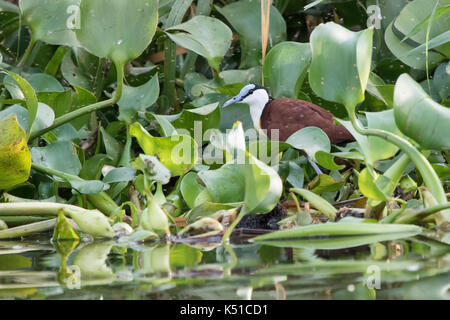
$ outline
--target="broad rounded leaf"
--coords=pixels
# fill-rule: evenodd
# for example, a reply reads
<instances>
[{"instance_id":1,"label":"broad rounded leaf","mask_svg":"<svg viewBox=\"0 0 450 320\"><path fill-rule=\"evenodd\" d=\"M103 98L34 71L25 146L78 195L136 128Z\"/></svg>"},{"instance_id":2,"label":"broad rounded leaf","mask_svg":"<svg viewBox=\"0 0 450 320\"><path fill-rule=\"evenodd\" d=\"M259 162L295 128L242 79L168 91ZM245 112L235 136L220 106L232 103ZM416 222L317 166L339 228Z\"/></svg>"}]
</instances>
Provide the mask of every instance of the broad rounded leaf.
<instances>
[{"instance_id":1,"label":"broad rounded leaf","mask_svg":"<svg viewBox=\"0 0 450 320\"><path fill-rule=\"evenodd\" d=\"M379 137L369 136L367 139L368 145L367 149L368 153L368 161L373 164L376 161L390 158L394 156L400 148L394 145ZM367 123L368 128L373 129L378 129L390 132L395 134L400 137L403 136L401 132L397 126L394 119L394 114L393 110L385 110L387 111L375 112L367 112L366 114L368 125Z\"/></svg>"},{"instance_id":2,"label":"broad rounded leaf","mask_svg":"<svg viewBox=\"0 0 450 320\"><path fill-rule=\"evenodd\" d=\"M305 151L309 156L323 167L332 170L340 170L344 168L344 166L340 166L334 163L334 156L330 152L331 148L331 144L329 139L325 132L321 129L317 127L307 127L297 131L290 136L286 141L286 143L297 149Z\"/></svg>"},{"instance_id":3,"label":"broad rounded leaf","mask_svg":"<svg viewBox=\"0 0 450 320\"><path fill-rule=\"evenodd\" d=\"M235 161L227 163L217 170L206 170L198 172L198 177L204 182L205 186L209 193L213 202L218 203L230 203L243 201L245 194L245 177L244 173L245 167L241 164L236 164Z\"/></svg>"},{"instance_id":4,"label":"broad rounded leaf","mask_svg":"<svg viewBox=\"0 0 450 320\"><path fill-rule=\"evenodd\" d=\"M431 99L424 91L420 85L416 82L407 74L403 74L399 78L396 83L394 94L394 109L395 121L399 129L406 135L418 142L424 149L434 149L443 150L450 149L450 109L444 107Z\"/></svg>"},{"instance_id":5,"label":"broad rounded leaf","mask_svg":"<svg viewBox=\"0 0 450 320\"><path fill-rule=\"evenodd\" d=\"M245 166L244 170L245 174L245 190L244 205L241 211L245 214L264 213L270 212L277 204L281 197L283 189L283 184L281 179L275 170L246 152L246 157L248 162Z\"/></svg>"},{"instance_id":6,"label":"broad rounded leaf","mask_svg":"<svg viewBox=\"0 0 450 320\"><path fill-rule=\"evenodd\" d=\"M447 39L446 43L437 46L434 50L441 52L428 51L428 56L425 54L426 48L420 49L426 43L426 35L428 27L428 22L430 22L429 49L431 48L432 40L442 35L450 29L450 20L447 13L440 15L436 13L450 4L448 0L439 1L421 0L416 0L407 4L402 10L396 19L392 21L385 31L385 41L389 49L399 60L412 67L417 69L426 70L426 62L428 58L429 67L432 68L445 59L445 55L450 56L450 44ZM431 21L426 21L432 13L436 5L435 20Z\"/></svg>"},{"instance_id":7,"label":"broad rounded leaf","mask_svg":"<svg viewBox=\"0 0 450 320\"><path fill-rule=\"evenodd\" d=\"M156 156L162 164L170 170L172 176L177 176L181 175L187 171L196 163L198 155L198 147L196 142L188 135L174 135L170 137L152 137L140 124L136 122L130 125L130 134L136 138L139 144L146 154L149 155Z\"/></svg>"},{"instance_id":8,"label":"broad rounded leaf","mask_svg":"<svg viewBox=\"0 0 450 320\"><path fill-rule=\"evenodd\" d=\"M353 113L356 104L364 100L364 94L367 84L370 71L372 52L372 41L373 29L368 29L358 32L353 32L332 22L317 26L314 30L311 35L312 60L309 75L309 82L312 89L318 96L327 100L343 104L345 105L348 113Z\"/></svg>"},{"instance_id":9,"label":"broad rounded leaf","mask_svg":"<svg viewBox=\"0 0 450 320\"><path fill-rule=\"evenodd\" d=\"M127 122L127 123L131 123L136 114L140 111L143 111L147 108L154 104L158 98L159 94L159 88L158 75L155 75L146 83L138 87L132 87L124 85L122 96L118 102L119 110L119 120L123 120Z\"/></svg>"},{"instance_id":10,"label":"broad rounded leaf","mask_svg":"<svg viewBox=\"0 0 450 320\"><path fill-rule=\"evenodd\" d=\"M41 92L60 92L64 91L64 88L56 78L47 74L41 73L36 73L27 77L27 80L31 86L32 86L36 93Z\"/></svg>"},{"instance_id":11,"label":"broad rounded leaf","mask_svg":"<svg viewBox=\"0 0 450 320\"><path fill-rule=\"evenodd\" d=\"M193 172L188 172L183 178L180 185L180 190L184 200L188 206L191 209L195 206L196 200L201 192L206 188L197 182L198 177L197 173Z\"/></svg>"},{"instance_id":12,"label":"broad rounded leaf","mask_svg":"<svg viewBox=\"0 0 450 320\"><path fill-rule=\"evenodd\" d=\"M58 141L44 147L35 147L31 149L31 154L34 162L44 167L60 171L73 175L78 175L81 169L81 164L77 154L75 146L71 142L67 141Z\"/></svg>"},{"instance_id":13,"label":"broad rounded leaf","mask_svg":"<svg viewBox=\"0 0 450 320\"><path fill-rule=\"evenodd\" d=\"M169 37L179 45L188 49L206 58L211 67L219 71L220 63L230 46L232 38L232 32L227 25L217 19L201 15L193 18L184 23L171 27L166 30Z\"/></svg>"},{"instance_id":14,"label":"broad rounded leaf","mask_svg":"<svg viewBox=\"0 0 450 320\"><path fill-rule=\"evenodd\" d=\"M128 61L137 58L145 49L151 41L156 30L156 26L158 21L158 0L129 0L125 1L121 0L82 0L80 4L80 13L81 17L80 28L75 30L77 38L83 47L96 56L109 58L117 65L122 65Z\"/></svg>"},{"instance_id":15,"label":"broad rounded leaf","mask_svg":"<svg viewBox=\"0 0 450 320\"><path fill-rule=\"evenodd\" d=\"M79 5L81 0L20 0L19 4L21 9L24 21L30 28L32 32L32 38L35 40L40 40L50 44L56 45L79 46L73 30L80 27L80 10Z\"/></svg>"},{"instance_id":16,"label":"broad rounded leaf","mask_svg":"<svg viewBox=\"0 0 450 320\"><path fill-rule=\"evenodd\" d=\"M220 124L221 112L217 102L212 104L209 104L202 107L191 109L184 109L181 113L174 115L161 115L151 114L158 122L165 133L173 133L173 131L167 122L169 122L172 127L176 129L183 129L188 130L190 135L196 139L197 143L201 143L208 140L205 134L208 129L218 129ZM201 133L201 138L195 135Z\"/></svg>"},{"instance_id":17,"label":"broad rounded leaf","mask_svg":"<svg viewBox=\"0 0 450 320\"><path fill-rule=\"evenodd\" d=\"M54 111L50 107L43 103L38 103L37 113L32 125L31 132L32 133L48 127L53 124L55 118ZM13 105L0 112L0 120L10 114L16 114L19 123L24 129L28 131L29 117L29 112L24 108L19 105Z\"/></svg>"},{"instance_id":18,"label":"broad rounded leaf","mask_svg":"<svg viewBox=\"0 0 450 320\"><path fill-rule=\"evenodd\" d=\"M375 178L368 168L364 168L360 173L358 177L358 182L359 188L362 194L371 199L378 201L387 201L391 199L390 195L388 195L383 192L384 188L377 184L383 181L390 181L386 176L379 175Z\"/></svg>"},{"instance_id":19,"label":"broad rounded leaf","mask_svg":"<svg viewBox=\"0 0 450 320\"><path fill-rule=\"evenodd\" d=\"M274 98L284 97L297 98L310 63L311 59L311 52L310 45L305 43L291 42L283 42L278 44L271 49L266 57L263 68L265 85L271 92Z\"/></svg>"},{"instance_id":20,"label":"broad rounded leaf","mask_svg":"<svg viewBox=\"0 0 450 320\"><path fill-rule=\"evenodd\" d=\"M8 188L25 181L28 179L31 167L31 156L27 144L27 137L25 132L19 124L15 115L10 115L0 121L0 172L2 173L0 176L0 189Z\"/></svg>"}]
</instances>

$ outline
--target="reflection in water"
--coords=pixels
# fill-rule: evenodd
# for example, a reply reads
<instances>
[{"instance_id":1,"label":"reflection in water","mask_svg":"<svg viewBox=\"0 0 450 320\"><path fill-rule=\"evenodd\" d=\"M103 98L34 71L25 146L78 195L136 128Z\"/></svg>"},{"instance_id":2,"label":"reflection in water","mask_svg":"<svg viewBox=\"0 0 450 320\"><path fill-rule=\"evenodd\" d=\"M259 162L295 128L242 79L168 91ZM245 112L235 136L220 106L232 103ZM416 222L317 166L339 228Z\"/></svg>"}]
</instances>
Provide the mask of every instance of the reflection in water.
<instances>
[{"instance_id":1,"label":"reflection in water","mask_svg":"<svg viewBox=\"0 0 450 320\"><path fill-rule=\"evenodd\" d=\"M450 299L450 246L424 237L416 237L412 239L373 243L369 245L347 249L331 250L317 250L310 248L283 248L251 244L232 245L233 254L221 246L214 249L182 244L155 244L117 243L113 241L86 243L61 242L54 245L36 240L23 242L6 241L0 242L0 298L39 299L190 299L424 299Z\"/></svg>"}]
</instances>

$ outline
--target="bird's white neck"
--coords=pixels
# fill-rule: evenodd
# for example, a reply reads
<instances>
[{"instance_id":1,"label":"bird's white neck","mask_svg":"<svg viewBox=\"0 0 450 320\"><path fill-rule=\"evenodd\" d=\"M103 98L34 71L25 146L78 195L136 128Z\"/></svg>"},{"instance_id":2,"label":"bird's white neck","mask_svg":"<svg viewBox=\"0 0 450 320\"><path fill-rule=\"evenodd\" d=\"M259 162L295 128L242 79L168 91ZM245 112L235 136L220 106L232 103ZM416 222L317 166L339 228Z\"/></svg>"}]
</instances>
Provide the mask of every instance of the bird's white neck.
<instances>
[{"instance_id":1,"label":"bird's white neck","mask_svg":"<svg viewBox=\"0 0 450 320\"><path fill-rule=\"evenodd\" d=\"M263 112L266 105L269 101L269 96L266 90L260 89L255 91L250 95L243 100L242 102L249 104L250 113L255 130L261 131L261 127L260 120Z\"/></svg>"}]
</instances>

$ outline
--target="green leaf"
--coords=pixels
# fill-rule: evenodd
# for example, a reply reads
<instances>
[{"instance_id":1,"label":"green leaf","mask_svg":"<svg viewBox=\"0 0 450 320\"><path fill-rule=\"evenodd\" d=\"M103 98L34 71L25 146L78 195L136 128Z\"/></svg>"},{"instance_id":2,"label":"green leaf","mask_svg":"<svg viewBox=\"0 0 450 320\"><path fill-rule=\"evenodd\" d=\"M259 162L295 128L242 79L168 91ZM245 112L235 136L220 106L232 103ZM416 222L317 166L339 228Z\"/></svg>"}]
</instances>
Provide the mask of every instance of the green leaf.
<instances>
[{"instance_id":1,"label":"green leaf","mask_svg":"<svg viewBox=\"0 0 450 320\"><path fill-rule=\"evenodd\" d=\"M444 107L431 99L424 91L420 85L416 82L407 74L403 74L397 80L394 93L394 111L395 121L399 129L406 135L418 142L422 148L443 150L450 149L450 125L450 109Z\"/></svg>"},{"instance_id":2,"label":"green leaf","mask_svg":"<svg viewBox=\"0 0 450 320\"><path fill-rule=\"evenodd\" d=\"M45 104L39 102L36 117L34 121L32 126L31 133L35 132L48 127L53 124L55 118L53 110ZM0 112L0 120L10 114L16 114L19 123L26 131L28 128L28 111L24 108L18 105L13 105Z\"/></svg>"},{"instance_id":3,"label":"green leaf","mask_svg":"<svg viewBox=\"0 0 450 320\"><path fill-rule=\"evenodd\" d=\"M146 117L150 120L152 116L158 123L160 127L159 133L160 131L161 136L167 137L178 134L177 133L176 128L172 125L170 121L174 119L175 117L168 115L160 115L153 113L148 113Z\"/></svg>"},{"instance_id":4,"label":"green leaf","mask_svg":"<svg viewBox=\"0 0 450 320\"><path fill-rule=\"evenodd\" d=\"M99 127L104 146L107 154L112 160L114 165L116 165L119 161L123 151L123 145L120 143L113 137L102 127Z\"/></svg>"},{"instance_id":5,"label":"green leaf","mask_svg":"<svg viewBox=\"0 0 450 320\"><path fill-rule=\"evenodd\" d=\"M206 176L205 184L210 186L208 190L213 193L217 200L221 200L231 202L231 198L242 199L241 191L233 190L230 186L242 185L241 179L243 178L245 183L244 196L244 205L241 211L241 215L253 213L265 213L270 211L274 208L281 196L282 190L282 183L281 179L275 170L256 158L246 151L245 138L242 123L237 122L233 125L233 129L227 132L225 139L221 136L214 142L217 148L225 150L232 156L233 160L230 165L226 165L217 170L208 172L200 172L199 175ZM234 185L228 183L230 173L233 174ZM221 180L223 181L222 186L217 183Z\"/></svg>"},{"instance_id":6,"label":"green leaf","mask_svg":"<svg viewBox=\"0 0 450 320\"><path fill-rule=\"evenodd\" d=\"M315 161L325 168L332 170L340 170L344 168L344 166L340 166L334 163L334 156L330 152L331 148L331 144L329 139L325 132L321 129L317 127L307 127L293 133L285 142L296 149L303 150Z\"/></svg>"},{"instance_id":7,"label":"green leaf","mask_svg":"<svg viewBox=\"0 0 450 320\"><path fill-rule=\"evenodd\" d=\"M385 190L382 185L378 186L379 183L384 182L385 184L389 182L389 178L382 175L378 175L374 176L368 168L364 168L360 173L358 177L358 185L360 190L362 194L369 198L373 200L380 201L388 201L391 199L390 195L384 193L383 190Z\"/></svg>"},{"instance_id":8,"label":"green leaf","mask_svg":"<svg viewBox=\"0 0 450 320\"><path fill-rule=\"evenodd\" d=\"M55 113L55 117L58 117L67 113L71 110L72 104L72 90L71 89L61 92L41 92L37 94L39 101L51 107Z\"/></svg>"},{"instance_id":9,"label":"green leaf","mask_svg":"<svg viewBox=\"0 0 450 320\"><path fill-rule=\"evenodd\" d=\"M197 144L189 135L174 135L170 137L152 137L140 124L136 122L130 125L130 134L136 138L143 151L148 155L156 156L162 164L170 170L172 176L178 176L183 174L189 170L196 163L198 155Z\"/></svg>"},{"instance_id":10,"label":"green leaf","mask_svg":"<svg viewBox=\"0 0 450 320\"><path fill-rule=\"evenodd\" d=\"M136 171L134 169L127 167L123 167L119 168L115 168L109 171L103 179L103 183L107 183L126 182L131 181L134 179Z\"/></svg>"},{"instance_id":11,"label":"green leaf","mask_svg":"<svg viewBox=\"0 0 450 320\"><path fill-rule=\"evenodd\" d=\"M428 44L425 43L413 49L406 54L406 56L415 55L413 54L425 52L428 45L428 50L430 50L440 46L443 45L450 43L450 30L449 30L435 37L428 41Z\"/></svg>"},{"instance_id":12,"label":"green leaf","mask_svg":"<svg viewBox=\"0 0 450 320\"><path fill-rule=\"evenodd\" d=\"M426 70L427 59L430 68L434 68L440 62L450 55L450 46L448 42L440 45L427 53L424 51L425 47L427 28L421 28L422 22L428 18L436 7L435 18L431 21L429 39L435 38L448 31L450 27L450 23L447 15L436 15L443 7L448 6L448 1L440 1L436 6L436 1L424 0L415 0L407 4L402 10L396 19L390 23L385 32L385 41L390 51L400 60L404 63L416 69ZM416 50L414 49L421 46L421 49ZM404 42L405 37L409 37ZM439 51L441 54L433 51Z\"/></svg>"},{"instance_id":13,"label":"green leaf","mask_svg":"<svg viewBox=\"0 0 450 320\"><path fill-rule=\"evenodd\" d=\"M448 63L443 63L438 66L435 70L432 81L432 85L435 90L436 90L440 97L443 101L450 101L450 62L446 62ZM440 102L443 103L445 102Z\"/></svg>"},{"instance_id":14,"label":"green leaf","mask_svg":"<svg viewBox=\"0 0 450 320\"><path fill-rule=\"evenodd\" d=\"M196 206L191 210L187 213L187 223L190 223L198 219L198 217L211 217L217 213L218 211L225 210L230 210L235 208L235 205L223 204L208 202L202 202L202 203Z\"/></svg>"},{"instance_id":15,"label":"green leaf","mask_svg":"<svg viewBox=\"0 0 450 320\"><path fill-rule=\"evenodd\" d=\"M292 161L289 161L289 174L285 181L287 181L295 188L302 188L304 184L304 172L302 168L299 165Z\"/></svg>"},{"instance_id":16,"label":"green leaf","mask_svg":"<svg viewBox=\"0 0 450 320\"><path fill-rule=\"evenodd\" d=\"M231 45L232 36L232 32L227 25L217 19L200 15L202 16L196 16L184 23L166 29L167 33L171 40L179 45L188 49L206 58L211 67L218 71L220 68L220 63Z\"/></svg>"},{"instance_id":17,"label":"green leaf","mask_svg":"<svg viewBox=\"0 0 450 320\"><path fill-rule=\"evenodd\" d=\"M216 170L206 170L198 172L198 176L203 182L211 197L212 202L219 203L227 203L240 202L244 200L245 192L245 174L244 172L245 168L242 164L238 164L234 161L225 164L220 168Z\"/></svg>"},{"instance_id":18,"label":"green leaf","mask_svg":"<svg viewBox=\"0 0 450 320\"><path fill-rule=\"evenodd\" d=\"M156 30L158 19L158 0L129 0L125 1L119 0L98 0L94 1L86 0L82 0L80 4L80 9L81 19L80 28L75 30L78 41L90 52L99 57L106 57L110 59L118 66L123 66L127 61L139 57L151 41Z\"/></svg>"},{"instance_id":19,"label":"green leaf","mask_svg":"<svg viewBox=\"0 0 450 320\"><path fill-rule=\"evenodd\" d=\"M0 136L2 137L0 140L0 172L3 172L0 176L0 189L5 189L26 181L29 177L31 166L31 156L27 144L27 137L25 132L18 123L16 115L10 115L5 118L0 120Z\"/></svg>"},{"instance_id":20,"label":"green leaf","mask_svg":"<svg viewBox=\"0 0 450 320\"><path fill-rule=\"evenodd\" d=\"M74 175L78 175L81 169L81 164L76 151L74 144L68 141L58 141L44 147L33 147L31 150L31 155L34 163L36 163L42 166Z\"/></svg>"},{"instance_id":21,"label":"green leaf","mask_svg":"<svg viewBox=\"0 0 450 320\"><path fill-rule=\"evenodd\" d=\"M145 230L137 230L131 234L129 238L130 241L135 242L139 242L149 240L155 240L159 239L158 235L155 233L151 231Z\"/></svg>"},{"instance_id":22,"label":"green leaf","mask_svg":"<svg viewBox=\"0 0 450 320\"><path fill-rule=\"evenodd\" d=\"M60 92L64 91L64 87L62 86L58 80L50 75L43 73L36 73L27 77L27 80L32 87L35 91L36 93L43 92Z\"/></svg>"},{"instance_id":23,"label":"green leaf","mask_svg":"<svg viewBox=\"0 0 450 320\"><path fill-rule=\"evenodd\" d=\"M307 72L311 59L311 52L310 45L306 43L290 42L286 41L278 44L271 49L266 57L263 68L265 85L270 91L274 98L284 97L297 98Z\"/></svg>"},{"instance_id":24,"label":"green leaf","mask_svg":"<svg viewBox=\"0 0 450 320\"><path fill-rule=\"evenodd\" d=\"M408 38L412 37L423 29L428 25L430 18L432 18L432 22L433 22L443 15L449 12L450 12L450 5L446 5L446 6L438 8L435 12L433 18L431 14L420 23L414 27L414 29L407 35L401 40L404 41Z\"/></svg>"},{"instance_id":25,"label":"green leaf","mask_svg":"<svg viewBox=\"0 0 450 320\"><path fill-rule=\"evenodd\" d=\"M9 71L6 71L13 79L16 82L20 89L26 102L26 104L28 111L28 124L27 135L30 136L32 126L37 114L38 108L38 100L35 92L30 84L24 79L17 74Z\"/></svg>"},{"instance_id":26,"label":"green leaf","mask_svg":"<svg viewBox=\"0 0 450 320\"><path fill-rule=\"evenodd\" d=\"M334 192L340 190L340 189L345 183L345 179L343 179L339 181L337 181L332 177L328 175L324 174L318 174L308 185L308 189L313 192L317 194L321 194L327 192Z\"/></svg>"},{"instance_id":27,"label":"green leaf","mask_svg":"<svg viewBox=\"0 0 450 320\"><path fill-rule=\"evenodd\" d=\"M261 10L260 1L248 0L243 0L229 4L222 8L216 6L217 11L224 16L239 35L239 39L241 48L241 58L240 69L244 69L256 66L261 64L262 48L261 33ZM278 43L286 39L286 23L279 11L273 5L270 10L270 21L269 32L270 46L274 46Z\"/></svg>"},{"instance_id":28,"label":"green leaf","mask_svg":"<svg viewBox=\"0 0 450 320\"><path fill-rule=\"evenodd\" d=\"M66 54L70 49L70 47L64 46L60 46L55 52L50 60L47 64L45 68L44 73L52 76L55 77L61 65L62 61Z\"/></svg>"},{"instance_id":29,"label":"green leaf","mask_svg":"<svg viewBox=\"0 0 450 320\"><path fill-rule=\"evenodd\" d=\"M339 223L329 223L312 225L285 230L278 231L253 238L252 241L256 243L282 247L290 247L299 248L306 247L318 249L337 249L355 247L376 242L392 240L410 237L421 233L422 231L420 227L412 225L384 224L366 223L347 223L341 222Z\"/></svg>"},{"instance_id":30,"label":"green leaf","mask_svg":"<svg viewBox=\"0 0 450 320\"><path fill-rule=\"evenodd\" d=\"M184 200L190 209L194 208L195 204L196 204L196 200L201 192L206 188L198 183L198 174L194 172L190 172L185 175L181 181L180 190Z\"/></svg>"},{"instance_id":31,"label":"green leaf","mask_svg":"<svg viewBox=\"0 0 450 320\"><path fill-rule=\"evenodd\" d=\"M20 13L19 8L14 4L3 0L1 1L0 2L0 9L3 11L7 12Z\"/></svg>"},{"instance_id":32,"label":"green leaf","mask_svg":"<svg viewBox=\"0 0 450 320\"><path fill-rule=\"evenodd\" d=\"M159 115L151 114L159 123L162 128L163 128L164 132L173 133L167 126L167 122L170 122L175 129L182 129L187 130L191 137L197 138L196 142L201 143L208 140L204 133L210 129L218 129L220 124L221 115L221 111L216 102L202 107L191 109L184 109L181 113L174 115ZM200 137L195 137L199 132L203 135Z\"/></svg>"},{"instance_id":33,"label":"green leaf","mask_svg":"<svg viewBox=\"0 0 450 320\"><path fill-rule=\"evenodd\" d=\"M170 265L177 267L192 267L200 263L203 255L200 249L193 248L187 245L183 244L175 244L170 250Z\"/></svg>"},{"instance_id":34,"label":"green leaf","mask_svg":"<svg viewBox=\"0 0 450 320\"><path fill-rule=\"evenodd\" d=\"M370 71L372 52L372 41L373 29L368 29L358 32L352 32L341 26L332 22L321 24L315 28L311 35L312 59L309 75L309 83L315 94L324 99L345 105L349 114L353 114L356 104L363 101Z\"/></svg>"},{"instance_id":35,"label":"green leaf","mask_svg":"<svg viewBox=\"0 0 450 320\"><path fill-rule=\"evenodd\" d=\"M337 209L333 207L330 203L321 197L310 191L305 189L303 189L293 188L289 190L302 196L303 197L322 213L326 215L330 220L334 220L336 216L337 210Z\"/></svg>"},{"instance_id":36,"label":"green leaf","mask_svg":"<svg viewBox=\"0 0 450 320\"><path fill-rule=\"evenodd\" d=\"M75 87L80 87L86 90L93 90L94 85L95 81L95 74L99 65L99 58L91 54L85 50L81 48L77 48L77 50L69 50L63 58L61 65L61 72L65 80Z\"/></svg>"},{"instance_id":37,"label":"green leaf","mask_svg":"<svg viewBox=\"0 0 450 320\"><path fill-rule=\"evenodd\" d=\"M79 237L65 216L61 211L58 215L53 235L52 240L57 242L61 240L77 240L81 239Z\"/></svg>"},{"instance_id":38,"label":"green leaf","mask_svg":"<svg viewBox=\"0 0 450 320\"><path fill-rule=\"evenodd\" d=\"M89 91L80 87L78 87L74 85L75 93L72 100L72 109L78 109L91 104L95 103L97 100L95 96ZM87 115L79 117L70 122L75 128L75 129L79 130L81 128L86 125L90 116L88 113Z\"/></svg>"},{"instance_id":39,"label":"green leaf","mask_svg":"<svg viewBox=\"0 0 450 320\"><path fill-rule=\"evenodd\" d=\"M30 27L34 41L39 40L51 44L56 45L79 46L73 30L78 27L79 18L79 8L80 0L20 0L19 4L23 17L23 21Z\"/></svg>"},{"instance_id":40,"label":"green leaf","mask_svg":"<svg viewBox=\"0 0 450 320\"><path fill-rule=\"evenodd\" d=\"M376 161L389 158L393 156L397 153L398 149L399 148L383 139L372 136L364 136L356 132L350 121L338 120L352 135L357 140L365 159L369 164L374 165ZM397 126L395 122L393 110L388 110L384 111L371 113L369 112L366 113L368 122L369 129L381 129L395 134L398 136L403 137L402 133Z\"/></svg>"},{"instance_id":41,"label":"green leaf","mask_svg":"<svg viewBox=\"0 0 450 320\"><path fill-rule=\"evenodd\" d=\"M154 104L158 98L159 94L159 88L158 75L156 74L146 83L138 87L132 87L124 85L122 96L118 102L119 110L119 120L123 120L129 124L132 122L136 115L139 111L143 111L147 108Z\"/></svg>"},{"instance_id":42,"label":"green leaf","mask_svg":"<svg viewBox=\"0 0 450 320\"><path fill-rule=\"evenodd\" d=\"M366 90L372 95L383 102L387 107L392 108L393 106L393 96L394 86L385 84L385 83L379 76L372 72L371 71L369 78Z\"/></svg>"},{"instance_id":43,"label":"green leaf","mask_svg":"<svg viewBox=\"0 0 450 320\"><path fill-rule=\"evenodd\" d=\"M367 159L369 163L373 163L376 161L390 158L394 156L400 148L392 144L381 138L370 136L367 139L368 146L367 147ZM395 134L400 137L404 136L398 128L395 122L393 110L385 110L387 111L375 112L366 112L367 122L368 122L367 126L371 129L378 129L390 132Z\"/></svg>"}]
</instances>

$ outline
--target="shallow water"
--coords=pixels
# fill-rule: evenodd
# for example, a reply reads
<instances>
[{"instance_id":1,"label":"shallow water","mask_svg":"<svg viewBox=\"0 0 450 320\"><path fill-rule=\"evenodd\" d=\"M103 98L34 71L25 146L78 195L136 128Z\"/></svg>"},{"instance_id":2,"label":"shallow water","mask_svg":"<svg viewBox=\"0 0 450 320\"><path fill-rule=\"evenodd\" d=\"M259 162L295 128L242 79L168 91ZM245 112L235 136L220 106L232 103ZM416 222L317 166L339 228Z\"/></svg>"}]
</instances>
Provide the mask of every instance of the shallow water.
<instances>
[{"instance_id":1,"label":"shallow water","mask_svg":"<svg viewBox=\"0 0 450 320\"><path fill-rule=\"evenodd\" d=\"M56 247L46 240L0 241L0 299L226 299L428 299L450 299L450 246L424 237L415 238L378 243L354 248L335 250L316 250L312 248L281 248L244 243L231 245L238 260L235 264L229 252L222 247L196 248L186 244L122 244L111 241L75 244L66 241Z\"/></svg>"}]
</instances>

